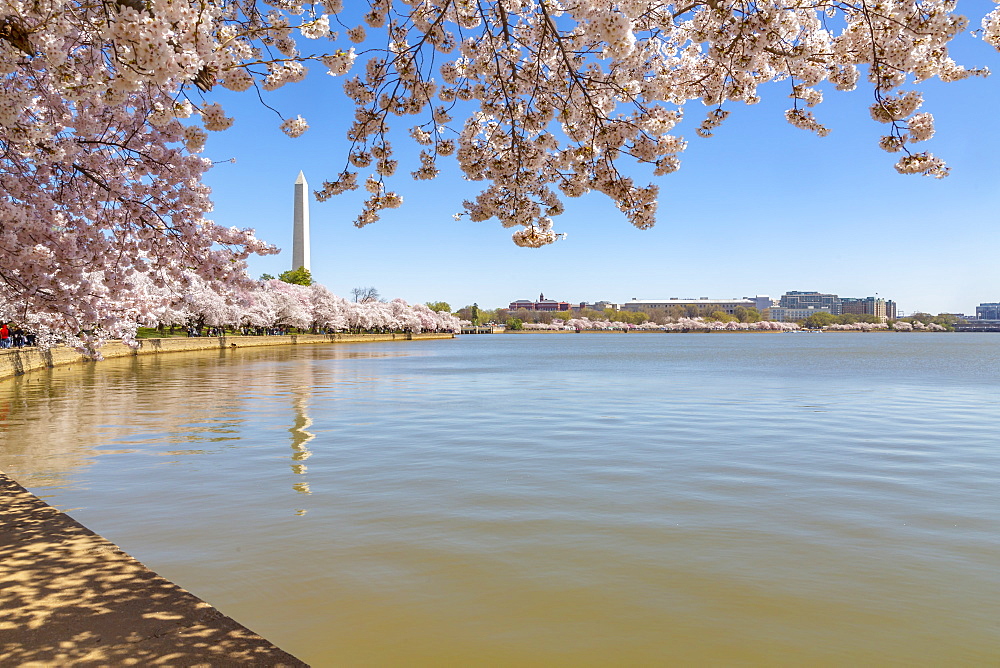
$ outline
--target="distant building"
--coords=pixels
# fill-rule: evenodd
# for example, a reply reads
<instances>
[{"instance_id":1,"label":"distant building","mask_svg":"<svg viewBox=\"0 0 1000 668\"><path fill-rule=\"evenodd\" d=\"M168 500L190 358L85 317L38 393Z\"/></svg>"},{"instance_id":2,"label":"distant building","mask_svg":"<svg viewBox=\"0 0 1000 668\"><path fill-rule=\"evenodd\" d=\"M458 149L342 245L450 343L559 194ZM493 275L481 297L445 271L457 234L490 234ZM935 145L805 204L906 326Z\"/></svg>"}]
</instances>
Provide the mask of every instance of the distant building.
<instances>
[{"instance_id":1,"label":"distant building","mask_svg":"<svg viewBox=\"0 0 1000 668\"><path fill-rule=\"evenodd\" d=\"M509 304L508 308L511 312L520 309L525 309L531 311L547 311L551 312L562 311L570 311L570 303L544 299L544 294L540 294L538 301L520 300L514 301Z\"/></svg>"},{"instance_id":2,"label":"distant building","mask_svg":"<svg viewBox=\"0 0 1000 668\"><path fill-rule=\"evenodd\" d=\"M770 320L790 322L801 320L817 312L827 312L833 315L851 314L876 316L883 321L897 318L896 305L894 301L876 297L854 298L846 297L842 298L835 294L814 292L790 291L782 295L778 306L770 308Z\"/></svg>"},{"instance_id":3,"label":"distant building","mask_svg":"<svg viewBox=\"0 0 1000 668\"><path fill-rule=\"evenodd\" d=\"M715 311L720 311L732 315L736 308L757 308L757 302L748 298L738 299L711 299L705 297L698 299L689 299L671 298L667 300L640 300L634 299L621 305L621 310L637 312L646 312L650 309L669 309L673 307L680 307L690 310L697 310L696 316L702 316L707 315Z\"/></svg>"},{"instance_id":4,"label":"distant building","mask_svg":"<svg viewBox=\"0 0 1000 668\"><path fill-rule=\"evenodd\" d=\"M964 322L954 323L954 329L958 332L1000 332L1000 319L983 320L977 319L972 319Z\"/></svg>"},{"instance_id":5,"label":"distant building","mask_svg":"<svg viewBox=\"0 0 1000 668\"><path fill-rule=\"evenodd\" d=\"M976 307L976 319L981 320L1000 320L1000 303L982 303Z\"/></svg>"},{"instance_id":6,"label":"distant building","mask_svg":"<svg viewBox=\"0 0 1000 668\"><path fill-rule=\"evenodd\" d=\"M791 308L778 306L769 308L769 318L771 321L784 322L795 322L806 318L817 313L824 312L833 314L832 310L827 307L817 307Z\"/></svg>"},{"instance_id":7,"label":"distant building","mask_svg":"<svg viewBox=\"0 0 1000 668\"><path fill-rule=\"evenodd\" d=\"M896 318L896 306L894 301L874 297L858 298L841 298L841 314L873 315L879 318L883 321Z\"/></svg>"},{"instance_id":8,"label":"distant building","mask_svg":"<svg viewBox=\"0 0 1000 668\"><path fill-rule=\"evenodd\" d=\"M770 297L766 295L758 295L752 298L747 297L743 298L754 302L756 309L762 313L766 310L776 305Z\"/></svg>"},{"instance_id":9,"label":"distant building","mask_svg":"<svg viewBox=\"0 0 1000 668\"><path fill-rule=\"evenodd\" d=\"M593 303L581 302L577 305L571 306L571 310L579 312L586 309L589 310L602 311L610 309L611 310L620 310L620 306L619 304L606 301L598 301Z\"/></svg>"},{"instance_id":10,"label":"distant building","mask_svg":"<svg viewBox=\"0 0 1000 668\"><path fill-rule=\"evenodd\" d=\"M841 315L841 299L835 294L821 293L817 292L789 291L782 296L779 303L779 307L787 309L813 309L826 310L835 315Z\"/></svg>"}]
</instances>

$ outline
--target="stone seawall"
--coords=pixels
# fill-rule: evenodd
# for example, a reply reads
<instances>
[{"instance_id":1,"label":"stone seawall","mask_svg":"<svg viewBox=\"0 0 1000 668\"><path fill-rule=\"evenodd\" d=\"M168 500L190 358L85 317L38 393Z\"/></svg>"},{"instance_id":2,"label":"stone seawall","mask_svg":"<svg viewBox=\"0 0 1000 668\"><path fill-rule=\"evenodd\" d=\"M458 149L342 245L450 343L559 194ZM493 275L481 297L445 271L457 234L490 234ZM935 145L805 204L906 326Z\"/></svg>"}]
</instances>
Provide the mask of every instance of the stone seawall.
<instances>
[{"instance_id":1,"label":"stone seawall","mask_svg":"<svg viewBox=\"0 0 1000 668\"><path fill-rule=\"evenodd\" d=\"M344 343L365 343L391 341L443 339L455 338L453 333L435 333L345 334L339 333L322 335L305 334L278 336L181 337L158 339L139 339L140 348L134 349L117 341L107 343L101 350L103 357L108 358L203 350L215 350L233 348L301 344ZM94 363L72 348L58 347L46 350L34 348L13 349L0 351L0 380L24 374L30 371L57 366Z\"/></svg>"}]
</instances>

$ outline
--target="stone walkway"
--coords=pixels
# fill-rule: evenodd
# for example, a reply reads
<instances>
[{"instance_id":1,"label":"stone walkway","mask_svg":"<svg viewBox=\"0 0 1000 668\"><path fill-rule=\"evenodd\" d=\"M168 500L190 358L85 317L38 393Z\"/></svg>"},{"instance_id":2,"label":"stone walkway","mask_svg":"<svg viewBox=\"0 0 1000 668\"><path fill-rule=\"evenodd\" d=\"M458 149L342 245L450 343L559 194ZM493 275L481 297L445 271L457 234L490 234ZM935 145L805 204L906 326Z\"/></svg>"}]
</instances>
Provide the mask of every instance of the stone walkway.
<instances>
[{"instance_id":1,"label":"stone walkway","mask_svg":"<svg viewBox=\"0 0 1000 668\"><path fill-rule=\"evenodd\" d=\"M42 501L0 472L0 666L306 666L301 662L181 588L154 573L114 545Z\"/></svg>"}]
</instances>

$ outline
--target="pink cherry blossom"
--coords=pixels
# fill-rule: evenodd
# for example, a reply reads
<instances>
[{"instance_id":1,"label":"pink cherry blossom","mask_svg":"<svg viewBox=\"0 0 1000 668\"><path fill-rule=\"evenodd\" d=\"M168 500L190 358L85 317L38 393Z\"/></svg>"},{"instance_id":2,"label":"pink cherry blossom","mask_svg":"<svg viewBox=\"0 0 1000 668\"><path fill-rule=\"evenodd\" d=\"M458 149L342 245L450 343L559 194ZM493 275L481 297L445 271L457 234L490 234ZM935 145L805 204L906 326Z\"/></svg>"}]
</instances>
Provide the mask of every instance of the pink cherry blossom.
<instances>
[{"instance_id":1,"label":"pink cherry blossom","mask_svg":"<svg viewBox=\"0 0 1000 668\"><path fill-rule=\"evenodd\" d=\"M461 215L476 222L496 218L520 246L539 247L561 238L551 221L564 210L564 199L596 191L612 199L630 223L644 229L655 224L659 184L637 182L619 169L624 162L644 164L657 177L677 170L688 143L673 130L694 102L707 108L695 134L708 136L743 104L757 103L767 82L787 82L791 100L785 120L822 136L836 127L822 112L824 95L864 87L872 120L887 127L878 145L898 155L897 172L944 177L949 167L928 151L912 152L909 145L933 139L934 118L922 108L921 84L933 78L948 82L986 73L954 62L948 45L970 27L952 0L885 0L875 3L729 2L667 3L649 0L550 0L485 2L374 0L353 4L347 17L341 0L318 5L294 0L192 2L187 0L4 0L0 5L0 140L4 149L0 174L0 303L15 316L45 332L92 341L131 329L161 312L164 289L184 292L197 277L223 296L254 289L246 273L247 256L277 252L250 230L222 227L207 218L212 206L202 177L212 164L200 155L209 134L234 124L212 93L217 86L254 96L302 81L315 63L340 82L347 108L332 109L352 146L316 194L321 200L377 181L354 224L364 226L404 201L387 183L398 174L421 180L436 178L442 156L456 161L466 179L484 184L480 193L464 203ZM302 299L280 289L242 317L265 319L272 309L303 323ZM391 315L376 307L338 315L354 326L393 327ZM400 165L390 141L414 141L422 151L417 165ZM1000 8L981 19L981 38L1000 48ZM309 124L291 109L279 127L293 138L306 132Z\"/></svg>"}]
</instances>

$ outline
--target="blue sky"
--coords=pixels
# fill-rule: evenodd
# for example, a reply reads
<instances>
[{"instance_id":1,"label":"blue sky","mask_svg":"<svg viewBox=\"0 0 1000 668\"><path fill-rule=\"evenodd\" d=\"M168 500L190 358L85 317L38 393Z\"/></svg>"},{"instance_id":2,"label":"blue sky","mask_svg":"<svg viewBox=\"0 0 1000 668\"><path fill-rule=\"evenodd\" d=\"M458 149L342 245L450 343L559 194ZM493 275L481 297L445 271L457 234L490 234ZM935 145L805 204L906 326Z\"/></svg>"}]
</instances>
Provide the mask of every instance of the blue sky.
<instances>
[{"instance_id":1,"label":"blue sky","mask_svg":"<svg viewBox=\"0 0 1000 668\"><path fill-rule=\"evenodd\" d=\"M943 84L936 81L923 84L924 110L935 115L937 135L920 147L946 159L953 172L944 180L896 174L894 157L876 146L886 127L869 119L870 90L828 94L815 115L833 131L823 139L785 123L787 86L779 84L763 89L760 105L731 105L732 114L709 140L693 134L705 108L691 103L679 131L689 142L679 173L653 178L660 187L658 224L646 232L632 228L608 199L596 193L570 200L554 227L569 237L542 249L517 248L496 220L476 223L451 217L481 184L464 181L454 164L443 158L438 179L413 183L407 175L419 162L403 133L393 143L400 152L400 168L390 187L404 196L402 208L383 212L382 220L359 230L352 225L364 197L354 192L311 204L313 278L346 297L353 287L373 285L384 295L416 302L445 300L455 308L474 303L491 308L540 294L569 302L699 297L727 298L808 289L855 297L876 295L895 300L902 312L973 312L979 302L1000 301L1000 266L994 257L1000 242L1000 134L991 126L1000 103L1000 80L996 76ZM226 133L212 133L204 155L214 160L236 159L236 164L218 164L207 176L216 206L213 217L220 224L255 228L259 236L282 247L281 255L250 259L251 274L278 273L290 267L293 184L301 168L313 190L342 170L347 143L343 136L353 114L341 91L342 78L332 78L315 65L306 81L266 95L266 101L287 117L304 116L312 128L299 139L286 138L278 129L281 119L249 94L220 93L217 98L237 121ZM1000 54L978 39L963 35L951 50L961 65L1000 67ZM969 1L964 7L974 28L993 3ZM637 182L651 180L636 169Z\"/></svg>"}]
</instances>

